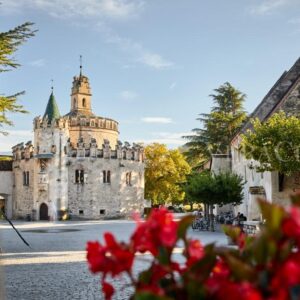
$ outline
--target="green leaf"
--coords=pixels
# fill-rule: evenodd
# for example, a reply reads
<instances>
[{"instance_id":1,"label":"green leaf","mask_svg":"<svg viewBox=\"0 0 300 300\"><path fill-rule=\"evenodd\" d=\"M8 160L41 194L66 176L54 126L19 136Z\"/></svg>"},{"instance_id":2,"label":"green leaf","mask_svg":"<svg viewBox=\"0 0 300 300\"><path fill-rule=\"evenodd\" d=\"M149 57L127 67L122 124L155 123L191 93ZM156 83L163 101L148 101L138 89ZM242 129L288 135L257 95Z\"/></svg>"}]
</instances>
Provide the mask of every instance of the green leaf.
<instances>
[{"instance_id":1,"label":"green leaf","mask_svg":"<svg viewBox=\"0 0 300 300\"><path fill-rule=\"evenodd\" d=\"M260 209L262 213L263 219L265 219L265 227L272 232L278 234L276 235L280 234L281 230L281 224L286 214L283 208L279 206L265 201L266 200L259 199L258 202Z\"/></svg>"},{"instance_id":2,"label":"green leaf","mask_svg":"<svg viewBox=\"0 0 300 300\"><path fill-rule=\"evenodd\" d=\"M152 273L151 269L147 269L149 270L146 270L140 273L139 276L139 282L146 284L148 284L150 281L152 277Z\"/></svg>"},{"instance_id":3,"label":"green leaf","mask_svg":"<svg viewBox=\"0 0 300 300\"><path fill-rule=\"evenodd\" d=\"M153 293L149 292L137 292L133 297L134 300L172 300L171 298L164 296L159 296Z\"/></svg>"},{"instance_id":4,"label":"green leaf","mask_svg":"<svg viewBox=\"0 0 300 300\"><path fill-rule=\"evenodd\" d=\"M245 280L250 281L254 279L256 275L255 269L249 264L246 263L239 258L232 255L231 253L227 252L228 253L224 253L224 258L227 263L229 266L232 273L237 280L241 281Z\"/></svg>"},{"instance_id":5,"label":"green leaf","mask_svg":"<svg viewBox=\"0 0 300 300\"><path fill-rule=\"evenodd\" d=\"M185 238L187 229L189 228L192 223L194 219L194 217L192 216L186 216L180 220L178 226L177 235L178 239L183 239Z\"/></svg>"},{"instance_id":6,"label":"green leaf","mask_svg":"<svg viewBox=\"0 0 300 300\"><path fill-rule=\"evenodd\" d=\"M161 265L168 265L170 262L170 258L172 251L171 251L165 247L159 247L159 249L157 257L158 260Z\"/></svg>"},{"instance_id":7,"label":"green leaf","mask_svg":"<svg viewBox=\"0 0 300 300\"><path fill-rule=\"evenodd\" d=\"M223 224L222 229L226 235L230 237L233 242L235 242L239 236L241 232L241 231L240 227L232 226L228 225L224 225Z\"/></svg>"}]
</instances>

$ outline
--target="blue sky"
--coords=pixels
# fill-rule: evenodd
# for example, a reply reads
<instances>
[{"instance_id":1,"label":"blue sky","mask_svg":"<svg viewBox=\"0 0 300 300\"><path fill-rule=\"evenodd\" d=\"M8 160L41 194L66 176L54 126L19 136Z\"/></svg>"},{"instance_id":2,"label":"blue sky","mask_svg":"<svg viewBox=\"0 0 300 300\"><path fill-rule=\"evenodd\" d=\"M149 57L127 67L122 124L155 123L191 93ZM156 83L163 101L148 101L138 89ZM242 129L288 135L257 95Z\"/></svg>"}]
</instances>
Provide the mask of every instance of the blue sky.
<instances>
[{"instance_id":1,"label":"blue sky","mask_svg":"<svg viewBox=\"0 0 300 300\"><path fill-rule=\"evenodd\" d=\"M26 21L34 22L38 33L17 51L16 58L23 66L17 70L1 74L0 79L1 93L10 94L23 90L27 93L19 99L31 113L27 115L11 115L16 127L8 128L11 134L7 137L0 136L0 152L9 151L12 145L32 138L32 120L35 116L43 114L50 94L51 79L54 78L54 92L61 114L66 114L70 108L70 91L73 76L79 74L79 54L83 55L83 73L89 77L93 95L93 110L98 115L115 119L120 123L120 140L132 142L162 142L173 148L184 143L180 136L189 133L192 128L198 127L197 114L209 112L212 102L208 95L221 84L228 81L247 95L245 110L251 112L279 77L283 71L289 69L300 55L300 0L212 0L208 1L194 0L7 0L3 0L0 9L0 23L2 32Z\"/></svg>"}]
</instances>

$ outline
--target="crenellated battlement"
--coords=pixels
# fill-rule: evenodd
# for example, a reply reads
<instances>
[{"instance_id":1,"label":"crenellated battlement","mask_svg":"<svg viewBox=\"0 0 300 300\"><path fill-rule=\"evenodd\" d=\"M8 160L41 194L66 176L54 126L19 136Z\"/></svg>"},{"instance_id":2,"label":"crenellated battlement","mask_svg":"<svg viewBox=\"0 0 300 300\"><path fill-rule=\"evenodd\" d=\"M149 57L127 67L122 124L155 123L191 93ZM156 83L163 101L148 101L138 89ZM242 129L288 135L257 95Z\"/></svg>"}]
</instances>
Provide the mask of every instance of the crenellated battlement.
<instances>
[{"instance_id":1,"label":"crenellated battlement","mask_svg":"<svg viewBox=\"0 0 300 300\"><path fill-rule=\"evenodd\" d=\"M132 147L128 142L123 143L119 141L115 147L115 150L112 150L111 146L108 140L105 139L103 145L102 143L101 148L98 146L96 141L93 137L90 141L90 143L84 143L83 139L80 137L76 145L72 144L69 140L65 148L65 152L68 157L79 158L88 158L86 157L95 158L114 159L135 161L144 162L144 149L141 145L133 143Z\"/></svg>"},{"instance_id":2,"label":"crenellated battlement","mask_svg":"<svg viewBox=\"0 0 300 300\"><path fill-rule=\"evenodd\" d=\"M27 160L31 159L33 157L34 153L34 147L32 143L32 141L28 141L24 146L24 143L20 143L12 147L13 157L13 158L15 161L24 159Z\"/></svg>"},{"instance_id":3,"label":"crenellated battlement","mask_svg":"<svg viewBox=\"0 0 300 300\"><path fill-rule=\"evenodd\" d=\"M37 129L56 128L68 128L69 126L69 120L66 118L52 119L50 123L47 116L47 115L43 118L40 116L36 117L33 122L34 126L34 130Z\"/></svg>"},{"instance_id":4,"label":"crenellated battlement","mask_svg":"<svg viewBox=\"0 0 300 300\"><path fill-rule=\"evenodd\" d=\"M54 119L49 122L47 116L43 118L39 117L34 118L34 129L57 128L82 127L88 127L98 129L96 128L117 131L118 133L118 122L114 120L108 118L104 118L95 116L70 116L66 116L59 119Z\"/></svg>"},{"instance_id":5,"label":"crenellated battlement","mask_svg":"<svg viewBox=\"0 0 300 300\"><path fill-rule=\"evenodd\" d=\"M118 131L118 122L114 120L108 118L104 118L95 116L71 116L69 120L69 126L72 127L86 127L103 129L110 130Z\"/></svg>"}]
</instances>

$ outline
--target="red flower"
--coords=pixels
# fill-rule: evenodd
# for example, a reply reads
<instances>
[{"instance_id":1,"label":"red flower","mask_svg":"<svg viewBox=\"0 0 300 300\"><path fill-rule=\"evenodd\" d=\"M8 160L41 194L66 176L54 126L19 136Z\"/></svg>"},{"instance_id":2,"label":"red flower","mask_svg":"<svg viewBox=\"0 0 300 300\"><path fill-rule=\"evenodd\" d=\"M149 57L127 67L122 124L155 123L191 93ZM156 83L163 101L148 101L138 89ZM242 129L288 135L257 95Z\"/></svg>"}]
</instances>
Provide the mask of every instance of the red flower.
<instances>
[{"instance_id":1,"label":"red flower","mask_svg":"<svg viewBox=\"0 0 300 300\"><path fill-rule=\"evenodd\" d=\"M187 256L188 260L187 261L187 265L190 266L201 259L204 255L204 249L200 241L196 240L190 240L189 242L188 240L187 252Z\"/></svg>"},{"instance_id":2,"label":"red flower","mask_svg":"<svg viewBox=\"0 0 300 300\"><path fill-rule=\"evenodd\" d=\"M236 241L237 245L238 246L240 250L244 250L244 249L246 245L246 237L247 237L245 233L243 232L241 232Z\"/></svg>"},{"instance_id":3,"label":"red flower","mask_svg":"<svg viewBox=\"0 0 300 300\"><path fill-rule=\"evenodd\" d=\"M272 289L275 290L285 289L287 290L292 287L300 284L300 252L293 254L289 255L291 256L277 269L277 271L272 281Z\"/></svg>"},{"instance_id":4,"label":"red flower","mask_svg":"<svg viewBox=\"0 0 300 300\"><path fill-rule=\"evenodd\" d=\"M210 278L207 283L208 283L208 291L213 298L217 300L223 300L226 296L232 300L241 300L239 299L248 300L261 300L263 299L261 295L257 289L248 282L238 283L223 279L219 279L215 278L215 279Z\"/></svg>"},{"instance_id":5,"label":"red flower","mask_svg":"<svg viewBox=\"0 0 300 300\"><path fill-rule=\"evenodd\" d=\"M131 238L135 250L143 253L147 251L151 252L155 256L158 252L158 248L162 246L164 247L171 248L175 246L177 239L177 235L178 223L174 221L171 213L169 213L167 209L164 208L156 210L152 210L147 221L143 223L139 223L136 230Z\"/></svg>"},{"instance_id":6,"label":"red flower","mask_svg":"<svg viewBox=\"0 0 300 300\"><path fill-rule=\"evenodd\" d=\"M289 237L293 238L298 241L298 242L300 246L300 207L294 207L296 206L292 207L291 208L289 217L284 220L282 227L282 229L285 235L286 235Z\"/></svg>"},{"instance_id":7,"label":"red flower","mask_svg":"<svg viewBox=\"0 0 300 300\"><path fill-rule=\"evenodd\" d=\"M93 273L99 272L103 273L104 277L110 273L113 277L125 271L130 272L133 263L134 255L128 248L125 244L120 243L116 242L114 236L110 233L105 233L104 237L106 244L106 246L101 245L99 242L88 242L87 247L87 258L90 268Z\"/></svg>"},{"instance_id":8,"label":"red flower","mask_svg":"<svg viewBox=\"0 0 300 300\"><path fill-rule=\"evenodd\" d=\"M219 279L224 279L228 278L230 274L230 270L227 264L221 259L219 259L215 265L212 272L212 276Z\"/></svg>"},{"instance_id":9,"label":"red flower","mask_svg":"<svg viewBox=\"0 0 300 300\"><path fill-rule=\"evenodd\" d=\"M102 290L104 294L105 298L105 300L111 300L111 299L113 295L115 290L114 291L114 287L110 284L104 281L102 283Z\"/></svg>"}]
</instances>

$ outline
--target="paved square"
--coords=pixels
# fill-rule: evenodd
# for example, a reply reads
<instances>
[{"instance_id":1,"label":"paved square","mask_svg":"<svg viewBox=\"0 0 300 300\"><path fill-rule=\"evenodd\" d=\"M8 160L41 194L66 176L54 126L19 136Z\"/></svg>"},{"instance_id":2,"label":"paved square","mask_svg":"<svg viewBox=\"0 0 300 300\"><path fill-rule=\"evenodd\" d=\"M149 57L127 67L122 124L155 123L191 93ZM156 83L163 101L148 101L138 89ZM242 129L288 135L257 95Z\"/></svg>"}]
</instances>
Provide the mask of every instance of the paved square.
<instances>
[{"instance_id":1,"label":"paved square","mask_svg":"<svg viewBox=\"0 0 300 300\"><path fill-rule=\"evenodd\" d=\"M7 223L0 222L1 236L1 246L2 250L1 261L5 275L6 299L11 300L86 299L103 299L100 289L99 276L92 275L88 269L85 256L85 245L88 240L101 240L104 232L109 231L115 234L118 239L127 241L135 226L135 222L122 220L120 221L102 221L62 222L15 222L16 227L20 230L25 239L29 242L32 248L30 249L25 245ZM205 244L215 241L219 244L226 244L226 238L223 233L197 232L190 230L189 235L201 240ZM134 268L136 272L145 269L147 256L138 257ZM130 289L118 290L114 299L128 299L130 295ZM127 278L121 278L113 282L119 284ZM176 254L176 259L180 259L180 247Z\"/></svg>"}]
</instances>

